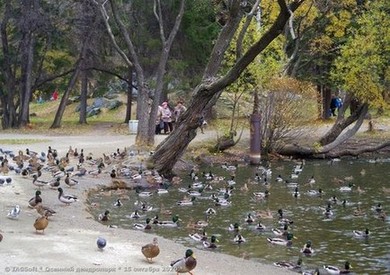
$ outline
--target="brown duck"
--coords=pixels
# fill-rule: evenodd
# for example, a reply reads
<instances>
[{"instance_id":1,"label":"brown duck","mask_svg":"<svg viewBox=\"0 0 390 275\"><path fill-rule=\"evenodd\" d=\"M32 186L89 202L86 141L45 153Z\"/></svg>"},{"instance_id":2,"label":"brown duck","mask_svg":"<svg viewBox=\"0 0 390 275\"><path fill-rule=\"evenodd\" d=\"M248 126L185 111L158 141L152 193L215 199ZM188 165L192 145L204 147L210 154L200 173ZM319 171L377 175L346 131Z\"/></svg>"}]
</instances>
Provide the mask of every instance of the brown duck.
<instances>
[{"instance_id":1,"label":"brown duck","mask_svg":"<svg viewBox=\"0 0 390 275\"><path fill-rule=\"evenodd\" d=\"M153 242L143 246L141 250L143 254L146 258L148 262L152 262L152 259L158 256L160 252L159 246L158 245L158 241L156 237L153 240Z\"/></svg>"},{"instance_id":2,"label":"brown duck","mask_svg":"<svg viewBox=\"0 0 390 275\"><path fill-rule=\"evenodd\" d=\"M40 215L43 216L47 217L52 216L57 212L52 209L46 206L42 205L42 203L38 203L35 207L35 208Z\"/></svg>"},{"instance_id":3,"label":"brown duck","mask_svg":"<svg viewBox=\"0 0 390 275\"><path fill-rule=\"evenodd\" d=\"M42 216L42 217L36 219L34 223L34 226L36 230L36 232L41 231L42 231L43 234L44 232L44 231L48 225L48 220L46 216Z\"/></svg>"},{"instance_id":4,"label":"brown duck","mask_svg":"<svg viewBox=\"0 0 390 275\"><path fill-rule=\"evenodd\" d=\"M177 273L189 273L192 275L191 271L196 267L197 263L196 259L193 255L193 251L191 249L187 249L185 255L185 257L172 262L171 261L171 266L175 269Z\"/></svg>"}]
</instances>

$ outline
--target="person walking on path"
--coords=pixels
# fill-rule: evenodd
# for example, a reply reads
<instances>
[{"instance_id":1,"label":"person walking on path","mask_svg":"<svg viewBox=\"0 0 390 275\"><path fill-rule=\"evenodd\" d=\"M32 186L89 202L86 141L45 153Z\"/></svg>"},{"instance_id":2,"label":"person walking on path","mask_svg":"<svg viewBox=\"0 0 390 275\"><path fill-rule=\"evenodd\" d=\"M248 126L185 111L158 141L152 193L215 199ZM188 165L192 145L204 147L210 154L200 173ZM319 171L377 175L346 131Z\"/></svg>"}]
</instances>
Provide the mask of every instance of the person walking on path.
<instances>
[{"instance_id":1,"label":"person walking on path","mask_svg":"<svg viewBox=\"0 0 390 275\"><path fill-rule=\"evenodd\" d=\"M179 100L177 103L177 104L174 109L174 120L175 124L178 122L179 118L181 115L182 114L187 110L185 106L183 105L183 101Z\"/></svg>"}]
</instances>

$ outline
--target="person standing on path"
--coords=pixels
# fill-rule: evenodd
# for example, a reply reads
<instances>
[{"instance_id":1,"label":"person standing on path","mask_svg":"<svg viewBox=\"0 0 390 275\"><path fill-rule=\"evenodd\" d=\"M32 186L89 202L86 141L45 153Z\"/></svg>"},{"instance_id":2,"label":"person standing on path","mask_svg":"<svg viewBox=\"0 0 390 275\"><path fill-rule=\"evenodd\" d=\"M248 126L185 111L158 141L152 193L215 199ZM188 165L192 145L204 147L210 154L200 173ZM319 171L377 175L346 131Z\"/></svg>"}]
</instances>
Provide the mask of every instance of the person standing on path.
<instances>
[{"instance_id":1,"label":"person standing on path","mask_svg":"<svg viewBox=\"0 0 390 275\"><path fill-rule=\"evenodd\" d=\"M172 117L172 113L169 107L167 102L163 102L162 105L161 114L162 112L161 118L162 116L162 120L164 123L164 134L168 134L173 131Z\"/></svg>"}]
</instances>

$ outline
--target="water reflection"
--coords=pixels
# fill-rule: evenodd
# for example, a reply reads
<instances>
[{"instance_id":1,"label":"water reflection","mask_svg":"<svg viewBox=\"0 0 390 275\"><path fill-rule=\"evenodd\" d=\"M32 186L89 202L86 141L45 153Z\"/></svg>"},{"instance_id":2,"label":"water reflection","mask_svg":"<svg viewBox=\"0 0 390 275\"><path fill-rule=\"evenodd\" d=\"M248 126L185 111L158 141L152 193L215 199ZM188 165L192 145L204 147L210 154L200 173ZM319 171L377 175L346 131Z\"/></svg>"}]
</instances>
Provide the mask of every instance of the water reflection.
<instances>
[{"instance_id":1,"label":"water reflection","mask_svg":"<svg viewBox=\"0 0 390 275\"><path fill-rule=\"evenodd\" d=\"M178 186L173 186L168 189L168 193L155 193L151 196L140 197L134 190L121 195L123 206L119 207L113 206L119 195L106 196L100 192L91 194L90 202L99 202L99 207L90 209L96 217L109 208L111 217L110 223L125 228L132 229L134 223L145 223L146 216L152 219L157 214L160 220L171 220L171 214L178 214L181 220L178 228L168 228L152 225L152 232L172 239L187 246L205 249L202 242L193 240L189 235L196 232L200 234L203 227L196 224L197 220L207 223L205 230L208 236L215 235L219 241L216 251L267 263L282 261L297 262L298 258L303 256L303 269L314 269L328 264L343 267L345 261L350 261L356 274L390 274L390 250L389 219L380 216L387 210L390 196L390 162L385 161L372 163L364 160L343 160L330 162L320 161L307 161L300 172L298 166L291 162L283 162L272 164L271 170L254 167L202 167L197 175L203 183L207 182L201 172L210 172L216 177L223 177L227 180L211 184L212 190L206 189L193 201L187 205L177 205L178 201L191 198L178 190L187 187L193 182L188 175L183 175L183 182ZM284 228L279 222L278 208L283 210L283 217L292 220L287 229L297 238L292 240L292 246L278 245L267 242L267 238L276 238L273 228ZM218 196L217 189L223 189L234 172L234 182L228 184L234 188L230 197L226 198L232 205L218 206L210 197L214 194ZM152 211L141 213L141 219L133 219L128 217L139 206L140 200L153 207ZM229 230L229 226L238 223L241 228L240 233L247 241L238 245L234 240L236 233ZM305 256L300 251L303 246L309 239L314 249L313 255ZM369 237L357 237L352 230L364 231L367 227L370 232ZM249 213L256 219L253 223L246 222ZM205 213L210 207L217 212L210 216ZM382 204L383 212L376 211L377 204ZM265 227L261 230L257 229L259 222ZM284 180L277 180L279 175ZM265 181L263 175L268 175ZM269 195L265 195L268 189Z\"/></svg>"}]
</instances>

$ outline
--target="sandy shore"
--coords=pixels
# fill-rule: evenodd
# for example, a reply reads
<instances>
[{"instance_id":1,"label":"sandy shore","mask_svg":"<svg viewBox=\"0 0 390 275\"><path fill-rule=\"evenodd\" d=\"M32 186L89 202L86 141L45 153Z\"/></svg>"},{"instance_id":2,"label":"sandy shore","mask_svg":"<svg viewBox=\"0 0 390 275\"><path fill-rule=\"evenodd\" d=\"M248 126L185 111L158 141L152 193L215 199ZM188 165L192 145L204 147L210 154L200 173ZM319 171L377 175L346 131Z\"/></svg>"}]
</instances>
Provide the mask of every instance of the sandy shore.
<instances>
[{"instance_id":1,"label":"sandy shore","mask_svg":"<svg viewBox=\"0 0 390 275\"><path fill-rule=\"evenodd\" d=\"M99 184L108 184L110 179L108 174L101 174L98 179L82 178L77 188L63 187L66 193L70 193L80 197L79 201L69 206L63 205L57 198L58 192L45 187L42 191L43 203L57 211L57 215L50 218L49 225L44 234L36 233L33 224L38 215L35 210L28 208L28 200L34 196L37 187L32 184L32 179L14 175L10 171L13 181L11 185L0 187L0 231L4 238L0 244L0 274L92 274L174 274L169 265L171 261L184 256L184 252L188 248L171 240L158 237L161 252L151 265L146 261L141 252L141 247L153 240L154 234L108 227L95 221L91 215L86 211L86 200L87 190ZM16 150L29 148L37 152L46 151L49 145L57 150L62 157L71 145L78 148L84 148L85 153L93 152L94 156L99 156L103 153L113 152L118 148L128 147L134 143L134 135L111 135L65 136L13 135L1 134L0 139L42 139L47 141L26 145L0 145L0 148ZM242 259L219 253L193 249L199 264L192 273L197 274L291 274L291 272L269 265ZM21 214L18 220L11 220L6 217L9 210L14 204L19 204L21 208ZM107 241L107 246L102 252L96 248L96 240L98 236L103 236ZM157 142L162 140L165 136L158 136ZM196 139L207 138L201 135Z\"/></svg>"}]
</instances>

